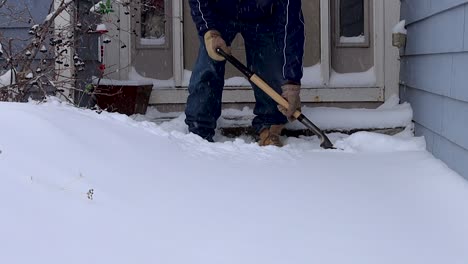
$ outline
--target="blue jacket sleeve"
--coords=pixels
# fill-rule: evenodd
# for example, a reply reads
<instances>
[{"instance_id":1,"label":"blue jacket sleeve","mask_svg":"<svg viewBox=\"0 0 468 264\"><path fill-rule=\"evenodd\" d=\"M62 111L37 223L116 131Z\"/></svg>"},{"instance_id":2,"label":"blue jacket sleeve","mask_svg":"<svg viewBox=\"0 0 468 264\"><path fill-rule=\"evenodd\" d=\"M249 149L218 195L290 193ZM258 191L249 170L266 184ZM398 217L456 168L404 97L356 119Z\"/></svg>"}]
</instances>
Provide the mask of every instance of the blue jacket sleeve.
<instances>
[{"instance_id":1,"label":"blue jacket sleeve","mask_svg":"<svg viewBox=\"0 0 468 264\"><path fill-rule=\"evenodd\" d=\"M284 56L283 77L286 82L300 84L303 76L303 61L305 41L305 37L304 20L301 5L301 0L282 0L283 16L284 36Z\"/></svg>"},{"instance_id":2,"label":"blue jacket sleeve","mask_svg":"<svg viewBox=\"0 0 468 264\"><path fill-rule=\"evenodd\" d=\"M191 14L194 22L197 28L199 35L203 36L208 30L212 29L216 29L216 23L217 19L213 7L212 1L208 0L189 0L189 4L191 9Z\"/></svg>"}]
</instances>

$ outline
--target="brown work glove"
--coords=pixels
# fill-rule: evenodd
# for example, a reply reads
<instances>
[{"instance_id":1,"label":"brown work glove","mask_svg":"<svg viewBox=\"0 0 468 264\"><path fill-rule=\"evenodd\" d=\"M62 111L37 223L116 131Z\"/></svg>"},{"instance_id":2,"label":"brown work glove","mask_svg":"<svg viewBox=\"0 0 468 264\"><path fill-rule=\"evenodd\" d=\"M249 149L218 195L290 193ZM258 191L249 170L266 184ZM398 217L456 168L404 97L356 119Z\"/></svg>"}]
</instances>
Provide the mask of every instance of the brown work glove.
<instances>
[{"instance_id":1,"label":"brown work glove","mask_svg":"<svg viewBox=\"0 0 468 264\"><path fill-rule=\"evenodd\" d=\"M279 104L278 107L279 111L285 115L288 119L289 121L293 121L296 119L293 115L296 110L300 110L301 104L300 96L300 92L301 86L297 84L284 84L282 87L282 96L287 100L289 104L289 108L287 109Z\"/></svg>"},{"instance_id":2,"label":"brown work glove","mask_svg":"<svg viewBox=\"0 0 468 264\"><path fill-rule=\"evenodd\" d=\"M210 30L205 33L204 37L205 45L207 51L210 58L216 61L224 61L225 59L223 56L219 55L216 51L217 48L221 48L223 50L227 53L230 54L230 50L227 46L221 35L218 31L214 30Z\"/></svg>"}]
</instances>

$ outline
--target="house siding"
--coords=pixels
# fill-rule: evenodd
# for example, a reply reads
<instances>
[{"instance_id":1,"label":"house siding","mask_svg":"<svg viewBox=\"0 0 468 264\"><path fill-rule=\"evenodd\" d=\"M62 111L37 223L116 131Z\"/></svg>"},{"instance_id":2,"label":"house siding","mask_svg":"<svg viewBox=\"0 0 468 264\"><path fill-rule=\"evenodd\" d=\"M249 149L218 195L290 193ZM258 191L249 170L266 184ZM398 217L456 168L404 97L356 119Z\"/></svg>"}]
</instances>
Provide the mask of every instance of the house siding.
<instances>
[{"instance_id":1,"label":"house siding","mask_svg":"<svg viewBox=\"0 0 468 264\"><path fill-rule=\"evenodd\" d=\"M8 52L10 51L9 40L12 39L11 46L11 50L12 54L16 54L20 51L32 41L33 36L29 34L29 30L33 25L42 23L49 13L52 6L52 0L26 0L23 2L7 1L0 11L0 36L4 50ZM38 88L31 87L28 91L27 95L24 99L28 97L37 98L41 98L43 95L43 91ZM10 69L6 65L5 56L0 59L0 74ZM52 60L53 58L49 56L45 57L41 57L38 55L32 65L34 67L38 65L40 60L43 59ZM53 87L48 86L44 86L44 90L50 93L54 91Z\"/></svg>"},{"instance_id":2,"label":"house siding","mask_svg":"<svg viewBox=\"0 0 468 264\"><path fill-rule=\"evenodd\" d=\"M407 44L401 55L400 93L402 100L410 102L413 106L416 135L426 136L428 150L443 161L450 167L468 179L468 20L468 0L403 0L401 7L401 15L407 22L408 35Z\"/></svg>"},{"instance_id":3,"label":"house siding","mask_svg":"<svg viewBox=\"0 0 468 264\"><path fill-rule=\"evenodd\" d=\"M98 34L87 34L89 28L94 29L100 22L100 16L89 11L96 1L84 0L79 0L75 2L77 18L82 25L80 29L77 27L74 33L75 41L75 53L85 62L86 66L83 71L77 71L77 80L75 84L77 90L84 90L87 84L92 83L92 76L99 76L98 45ZM7 1L8 9L5 5L1 11L13 9L12 14L19 12L25 13L15 20L8 16L0 16L0 35L4 49L7 49L7 40L11 38L17 40L13 42L13 50L20 50L32 40L32 37L28 32L33 25L43 23L53 7L54 0L23 0L19 6L13 1ZM93 104L91 97L83 94L75 90L75 97L78 98L79 104L83 106L88 106ZM43 96L42 91L38 91L31 89L29 95L35 98L39 98ZM54 91L53 87L46 87L48 92L53 93ZM4 65L4 58L0 58L0 66ZM30 16L30 12L32 19L29 24L26 22ZM48 56L46 59L53 60L53 56ZM7 70L2 68L0 74ZM37 60L40 59L38 54ZM48 42L46 39L46 46Z\"/></svg>"},{"instance_id":4,"label":"house siding","mask_svg":"<svg viewBox=\"0 0 468 264\"><path fill-rule=\"evenodd\" d=\"M8 10L13 10L12 13L14 20L12 17L4 15L0 16L0 31L3 35L2 38L28 39L31 37L28 32L32 25L42 23L48 14L52 4L52 0L26 0L22 6L23 2L22 1L20 6L13 6L14 1L8 1L6 6L2 7L3 9L3 14L9 14L6 10L8 5ZM17 45L18 47L27 43L28 42L24 42L17 41ZM26 22L30 16L30 14L32 19L30 23ZM16 13L14 10L17 10L17 12L23 12L22 14L18 15ZM29 14L24 11L26 11L31 12ZM19 16L20 17L15 17L15 15Z\"/></svg>"}]
</instances>

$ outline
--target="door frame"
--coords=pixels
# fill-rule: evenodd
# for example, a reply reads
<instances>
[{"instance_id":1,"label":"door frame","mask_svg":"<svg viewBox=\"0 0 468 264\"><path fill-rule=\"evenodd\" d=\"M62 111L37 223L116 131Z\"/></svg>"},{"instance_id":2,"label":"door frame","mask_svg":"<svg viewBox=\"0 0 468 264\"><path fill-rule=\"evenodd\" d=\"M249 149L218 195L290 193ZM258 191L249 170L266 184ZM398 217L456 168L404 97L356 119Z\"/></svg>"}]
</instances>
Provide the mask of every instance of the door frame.
<instances>
[{"instance_id":1,"label":"door frame","mask_svg":"<svg viewBox=\"0 0 468 264\"><path fill-rule=\"evenodd\" d=\"M352 87L348 88L338 87L330 87L331 67L331 13L329 0L320 0L321 38L321 87L303 87L301 94L304 102L381 102L394 93L398 94L398 49L392 49L388 43L391 39L391 28L399 21L399 10L400 4L398 0L374 0L373 9L374 21L374 31L371 35L374 39L374 68L376 80L375 85L366 87ZM174 0L172 10L173 52L179 56L173 56L175 87L184 89L176 89L172 88L155 90L152 97L152 103L161 103L165 104L178 103L185 103L188 94L187 89L183 86L184 60L183 0ZM235 88L227 88L227 93L231 96L224 96L223 101L241 102L254 102L253 94L248 87L239 87ZM386 9L392 13L386 14Z\"/></svg>"},{"instance_id":2,"label":"door frame","mask_svg":"<svg viewBox=\"0 0 468 264\"><path fill-rule=\"evenodd\" d=\"M177 87L183 87L184 61L184 40L183 17L183 10L184 12L183 4L183 0L173 0L172 14L173 24L172 22L173 44L173 50L174 54L173 59L173 65L174 69L173 69L175 85ZM177 57L176 54L181 54Z\"/></svg>"}]
</instances>

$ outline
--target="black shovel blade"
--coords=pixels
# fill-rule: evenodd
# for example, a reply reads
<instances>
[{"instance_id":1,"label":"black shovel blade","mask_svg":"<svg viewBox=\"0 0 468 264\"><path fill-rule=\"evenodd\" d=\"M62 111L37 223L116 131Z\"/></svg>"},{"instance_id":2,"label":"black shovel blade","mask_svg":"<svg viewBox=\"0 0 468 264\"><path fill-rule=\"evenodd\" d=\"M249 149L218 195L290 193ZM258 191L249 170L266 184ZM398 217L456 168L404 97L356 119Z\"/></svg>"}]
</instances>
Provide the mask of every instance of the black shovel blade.
<instances>
[{"instance_id":1,"label":"black shovel blade","mask_svg":"<svg viewBox=\"0 0 468 264\"><path fill-rule=\"evenodd\" d=\"M306 117L302 114L296 119L299 121L305 126L311 130L314 134L318 136L321 142L320 146L325 149L336 149L331 142L328 137L324 134L322 130L321 130L313 123Z\"/></svg>"}]
</instances>

